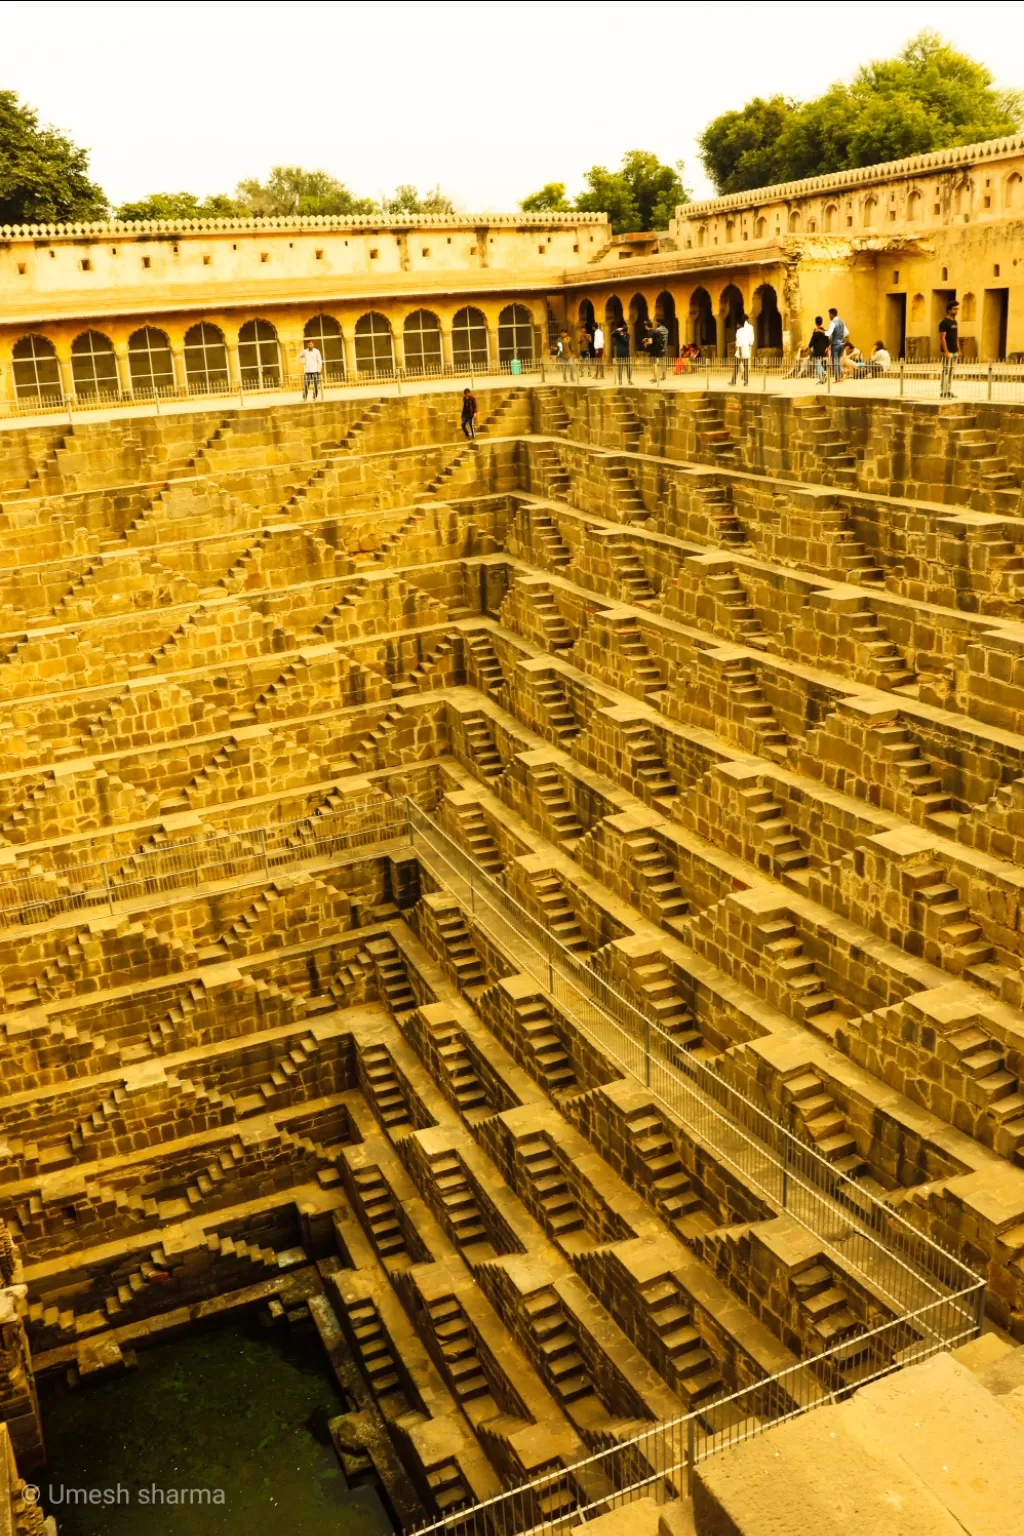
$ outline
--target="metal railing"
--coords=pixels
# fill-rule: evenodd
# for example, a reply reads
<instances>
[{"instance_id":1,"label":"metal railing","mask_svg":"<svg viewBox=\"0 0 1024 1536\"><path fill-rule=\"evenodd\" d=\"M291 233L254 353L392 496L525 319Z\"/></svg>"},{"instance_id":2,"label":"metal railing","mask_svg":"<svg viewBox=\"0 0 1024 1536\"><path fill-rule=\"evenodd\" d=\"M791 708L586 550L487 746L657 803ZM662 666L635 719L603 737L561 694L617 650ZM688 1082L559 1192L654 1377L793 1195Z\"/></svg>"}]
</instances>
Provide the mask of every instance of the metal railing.
<instances>
[{"instance_id":1,"label":"metal railing","mask_svg":"<svg viewBox=\"0 0 1024 1536\"><path fill-rule=\"evenodd\" d=\"M292 399L303 394L304 373L275 369L264 370L263 376L190 383L76 392L57 388L0 399L0 419L48 415L73 419L78 416L121 409L155 414L184 405L201 408L205 403L250 406L276 402L282 394ZM499 363L411 366L387 365L348 372L330 369L320 378L319 399L338 398L353 389L370 386L393 387L400 393L403 386L455 382L471 385L486 379L503 380L525 377L541 378L552 371L549 358L511 359ZM313 401L312 386L307 397Z\"/></svg>"},{"instance_id":2,"label":"metal railing","mask_svg":"<svg viewBox=\"0 0 1024 1536\"><path fill-rule=\"evenodd\" d=\"M546 927L485 873L416 804L406 802L412 851L434 880L460 903L464 911L619 1067L650 1089L652 1100L670 1110L691 1137L765 1201L767 1209L782 1209L815 1236L822 1250L856 1278L893 1317L848 1343L870 1356L867 1380L974 1336L983 1316L985 1282L804 1142L714 1070L685 1051L596 972L553 938ZM712 1452L850 1389L839 1366L846 1358L838 1346L672 1422L659 1424L618 1446L477 1506L426 1525L421 1531L493 1536L493 1532L554 1531L659 1483L679 1492L678 1475Z\"/></svg>"},{"instance_id":3,"label":"metal railing","mask_svg":"<svg viewBox=\"0 0 1024 1536\"><path fill-rule=\"evenodd\" d=\"M368 799L313 813L305 818L210 834L205 837L126 852L122 857L67 862L47 870L36 868L0 883L0 928L42 923L56 916L98 908L113 911L117 906L225 880L270 878L276 869L313 860L334 857L362 847L407 837L408 817L403 800Z\"/></svg>"}]
</instances>

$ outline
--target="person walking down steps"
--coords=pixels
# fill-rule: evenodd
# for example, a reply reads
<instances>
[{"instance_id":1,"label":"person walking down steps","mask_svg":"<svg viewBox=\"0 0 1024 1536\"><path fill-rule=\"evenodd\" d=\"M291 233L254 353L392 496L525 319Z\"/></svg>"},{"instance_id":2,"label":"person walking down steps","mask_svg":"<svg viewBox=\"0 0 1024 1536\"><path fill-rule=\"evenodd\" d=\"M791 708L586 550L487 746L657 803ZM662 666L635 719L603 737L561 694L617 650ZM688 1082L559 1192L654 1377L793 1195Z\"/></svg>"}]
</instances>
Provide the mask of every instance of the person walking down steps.
<instances>
[{"instance_id":1,"label":"person walking down steps","mask_svg":"<svg viewBox=\"0 0 1024 1536\"><path fill-rule=\"evenodd\" d=\"M320 393L323 364L322 355L312 338L307 338L305 347L300 355L303 367L303 389L302 397L305 401L312 386L314 400Z\"/></svg>"},{"instance_id":2,"label":"person walking down steps","mask_svg":"<svg viewBox=\"0 0 1024 1536\"><path fill-rule=\"evenodd\" d=\"M469 388L465 388L462 399L461 414L461 428L465 437L469 440L475 440L475 421L478 408L476 399Z\"/></svg>"},{"instance_id":3,"label":"person walking down steps","mask_svg":"<svg viewBox=\"0 0 1024 1536\"><path fill-rule=\"evenodd\" d=\"M734 366L731 384L736 385L741 364L743 371L743 382L745 387L749 385L749 364L752 347L754 343L754 329L749 319L744 314L737 329L735 338Z\"/></svg>"}]
</instances>

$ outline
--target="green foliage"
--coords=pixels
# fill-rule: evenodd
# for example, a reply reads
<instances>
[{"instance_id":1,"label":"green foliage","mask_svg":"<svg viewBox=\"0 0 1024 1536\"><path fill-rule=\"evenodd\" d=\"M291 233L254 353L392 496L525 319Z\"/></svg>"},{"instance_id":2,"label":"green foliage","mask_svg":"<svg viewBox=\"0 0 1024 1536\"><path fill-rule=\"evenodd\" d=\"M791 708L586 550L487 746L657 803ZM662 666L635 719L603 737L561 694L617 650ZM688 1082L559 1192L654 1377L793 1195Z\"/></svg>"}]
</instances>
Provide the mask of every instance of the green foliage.
<instances>
[{"instance_id":1,"label":"green foliage","mask_svg":"<svg viewBox=\"0 0 1024 1536\"><path fill-rule=\"evenodd\" d=\"M378 212L377 205L370 200L357 198L338 180L322 170L309 171L297 166L275 166L264 184L254 178L240 182L236 190L236 198L242 214L254 217L289 217L335 215L366 215Z\"/></svg>"},{"instance_id":2,"label":"green foliage","mask_svg":"<svg viewBox=\"0 0 1024 1536\"><path fill-rule=\"evenodd\" d=\"M185 191L176 193L157 193L143 199L120 205L115 211L115 217L121 221L167 220L174 221L208 218L240 217L245 211L235 199L224 194L215 194L202 199L191 193Z\"/></svg>"},{"instance_id":3,"label":"green foliage","mask_svg":"<svg viewBox=\"0 0 1024 1536\"><path fill-rule=\"evenodd\" d=\"M555 212L572 211L573 203L566 195L565 183L553 182L544 185L540 190L525 197L520 203L520 209L525 212Z\"/></svg>"},{"instance_id":4,"label":"green foliage","mask_svg":"<svg viewBox=\"0 0 1024 1536\"><path fill-rule=\"evenodd\" d=\"M102 190L88 179L88 153L52 127L39 127L37 113L21 104L13 91L0 91L0 223L12 224L89 221L105 217L108 207Z\"/></svg>"},{"instance_id":5,"label":"green foliage","mask_svg":"<svg viewBox=\"0 0 1024 1536\"><path fill-rule=\"evenodd\" d=\"M441 192L439 184L422 194L412 184L402 184L396 188L392 196L383 195L381 199L380 210L386 217L406 217L422 214L448 214L454 212L453 204L449 198Z\"/></svg>"},{"instance_id":6,"label":"green foliage","mask_svg":"<svg viewBox=\"0 0 1024 1536\"><path fill-rule=\"evenodd\" d=\"M576 199L576 208L581 211L604 212L609 214L614 234L666 228L676 206L689 201L690 196L682 181L683 162L679 161L671 166L661 163L653 153L640 150L626 151L619 171L610 171L601 166L594 166L584 175L589 189Z\"/></svg>"},{"instance_id":7,"label":"green foliage","mask_svg":"<svg viewBox=\"0 0 1024 1536\"><path fill-rule=\"evenodd\" d=\"M754 98L740 110L724 113L710 123L699 138L701 158L719 194L819 175L1016 133L1024 115L1024 97L1017 91L996 90L989 69L953 48L932 31L922 31L894 59L862 65L850 84L835 83L820 97L800 105L782 97Z\"/></svg>"},{"instance_id":8,"label":"green foliage","mask_svg":"<svg viewBox=\"0 0 1024 1536\"><path fill-rule=\"evenodd\" d=\"M520 208L525 212L607 212L615 233L665 229L678 204L689 202L690 195L682 183L683 162L665 166L652 152L632 150L625 153L619 170L610 170L603 166L594 166L584 175L587 189L574 200L567 197L565 183L551 182L521 201Z\"/></svg>"}]
</instances>

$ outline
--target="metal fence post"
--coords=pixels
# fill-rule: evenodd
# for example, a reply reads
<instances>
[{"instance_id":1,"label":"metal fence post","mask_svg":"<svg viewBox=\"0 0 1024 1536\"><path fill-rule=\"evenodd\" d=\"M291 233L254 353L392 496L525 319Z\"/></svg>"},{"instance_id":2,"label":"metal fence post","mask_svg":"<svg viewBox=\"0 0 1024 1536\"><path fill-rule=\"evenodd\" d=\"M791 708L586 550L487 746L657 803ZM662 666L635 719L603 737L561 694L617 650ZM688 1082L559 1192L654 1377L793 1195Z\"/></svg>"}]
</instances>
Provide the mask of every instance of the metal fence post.
<instances>
[{"instance_id":1,"label":"metal fence post","mask_svg":"<svg viewBox=\"0 0 1024 1536\"><path fill-rule=\"evenodd\" d=\"M266 829L262 827L259 830L259 836L262 852L264 866L265 878L269 881L270 875L269 856L267 846Z\"/></svg>"},{"instance_id":2,"label":"metal fence post","mask_svg":"<svg viewBox=\"0 0 1024 1536\"><path fill-rule=\"evenodd\" d=\"M899 369L899 395L902 399L904 395L905 361L901 358Z\"/></svg>"},{"instance_id":3,"label":"metal fence post","mask_svg":"<svg viewBox=\"0 0 1024 1536\"><path fill-rule=\"evenodd\" d=\"M993 381L993 368L992 364L989 364L987 372L987 400L992 401Z\"/></svg>"},{"instance_id":4,"label":"metal fence post","mask_svg":"<svg viewBox=\"0 0 1024 1536\"><path fill-rule=\"evenodd\" d=\"M692 1496L694 1483L695 1467L695 1418L691 1415L687 1421L687 1492Z\"/></svg>"},{"instance_id":5,"label":"metal fence post","mask_svg":"<svg viewBox=\"0 0 1024 1536\"><path fill-rule=\"evenodd\" d=\"M548 959L549 981L549 991L553 996L553 951L552 936L548 932L547 939Z\"/></svg>"},{"instance_id":6,"label":"metal fence post","mask_svg":"<svg viewBox=\"0 0 1024 1536\"><path fill-rule=\"evenodd\" d=\"M470 897L471 912L475 915L476 908L475 905L475 889L474 872L471 866L469 875Z\"/></svg>"},{"instance_id":7,"label":"metal fence post","mask_svg":"<svg viewBox=\"0 0 1024 1536\"><path fill-rule=\"evenodd\" d=\"M650 1087L651 1081L651 1023L649 1019L645 1019L645 1037L644 1041L645 1061L645 1086Z\"/></svg>"},{"instance_id":8,"label":"metal fence post","mask_svg":"<svg viewBox=\"0 0 1024 1536\"><path fill-rule=\"evenodd\" d=\"M113 914L114 904L113 889L111 884L108 863L104 860L103 865L104 879L109 909Z\"/></svg>"},{"instance_id":9,"label":"metal fence post","mask_svg":"<svg viewBox=\"0 0 1024 1536\"><path fill-rule=\"evenodd\" d=\"M781 1205L783 1210L787 1210L788 1198L788 1183L789 1141L787 1136L783 1132L782 1147L782 1170L781 1193Z\"/></svg>"}]
</instances>

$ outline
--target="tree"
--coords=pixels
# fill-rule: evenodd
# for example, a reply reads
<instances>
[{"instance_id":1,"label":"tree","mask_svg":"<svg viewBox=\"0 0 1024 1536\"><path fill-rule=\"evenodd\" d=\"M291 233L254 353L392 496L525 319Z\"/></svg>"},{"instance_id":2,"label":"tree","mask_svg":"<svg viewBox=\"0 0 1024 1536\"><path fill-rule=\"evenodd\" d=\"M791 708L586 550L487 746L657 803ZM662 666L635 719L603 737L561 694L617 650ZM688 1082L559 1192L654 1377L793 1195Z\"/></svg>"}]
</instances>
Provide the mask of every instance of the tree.
<instances>
[{"instance_id":1,"label":"tree","mask_svg":"<svg viewBox=\"0 0 1024 1536\"><path fill-rule=\"evenodd\" d=\"M421 195L415 186L410 184L399 185L392 196L382 195L380 209L385 217L405 217L420 214L451 214L454 210L451 199L441 192L439 184Z\"/></svg>"},{"instance_id":2,"label":"tree","mask_svg":"<svg viewBox=\"0 0 1024 1536\"><path fill-rule=\"evenodd\" d=\"M572 211L573 207L572 201L566 197L566 187L564 183L553 182L544 185L540 190L525 197L519 204L521 210L525 212L555 212Z\"/></svg>"},{"instance_id":3,"label":"tree","mask_svg":"<svg viewBox=\"0 0 1024 1536\"><path fill-rule=\"evenodd\" d=\"M594 166L585 175L589 190L577 197L575 207L581 211L608 213L614 233L666 228L678 205L689 201L689 194L682 182L683 163L679 161L672 166L662 164L654 153L632 149L624 155L619 171L608 171L604 166Z\"/></svg>"},{"instance_id":4,"label":"tree","mask_svg":"<svg viewBox=\"0 0 1024 1536\"><path fill-rule=\"evenodd\" d=\"M244 215L246 211L235 199L225 194L214 194L202 199L190 192L157 193L137 201L120 205L115 211L115 217L122 222L155 220L178 221L205 218L224 218Z\"/></svg>"},{"instance_id":5,"label":"tree","mask_svg":"<svg viewBox=\"0 0 1024 1536\"><path fill-rule=\"evenodd\" d=\"M236 197L243 213L253 217L290 217L336 215L360 215L377 213L377 206L370 200L356 198L343 184L323 170L307 171L297 166L274 166L265 184L251 179L240 182L236 190Z\"/></svg>"},{"instance_id":6,"label":"tree","mask_svg":"<svg viewBox=\"0 0 1024 1536\"><path fill-rule=\"evenodd\" d=\"M90 221L105 217L108 210L105 194L88 177L88 154L55 128L39 126L37 113L20 103L14 91L0 91L0 223L13 224Z\"/></svg>"},{"instance_id":7,"label":"tree","mask_svg":"<svg viewBox=\"0 0 1024 1536\"><path fill-rule=\"evenodd\" d=\"M702 161L720 194L868 165L1017 132L1024 114L1024 99L1020 92L996 89L990 71L926 29L908 43L897 58L861 65L850 84L835 83L817 99L801 104L778 97L752 99L743 109L723 114L709 124L699 139Z\"/></svg>"}]
</instances>

